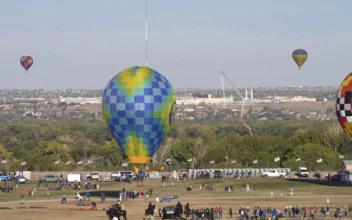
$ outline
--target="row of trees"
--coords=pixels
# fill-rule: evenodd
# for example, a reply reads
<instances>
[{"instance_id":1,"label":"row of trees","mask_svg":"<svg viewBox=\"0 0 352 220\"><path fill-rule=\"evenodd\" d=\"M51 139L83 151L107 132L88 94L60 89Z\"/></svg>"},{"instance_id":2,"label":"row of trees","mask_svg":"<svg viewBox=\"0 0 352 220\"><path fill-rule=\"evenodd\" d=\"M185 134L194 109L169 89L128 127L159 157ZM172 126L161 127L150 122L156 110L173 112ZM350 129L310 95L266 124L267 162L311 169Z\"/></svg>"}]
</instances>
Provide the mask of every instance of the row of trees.
<instances>
[{"instance_id":1,"label":"row of trees","mask_svg":"<svg viewBox=\"0 0 352 220\"><path fill-rule=\"evenodd\" d=\"M339 169L341 162L338 155L344 155L346 159L352 158L350 150L351 144L337 122L321 122L313 121L309 122L284 121L280 122L256 122L251 124L253 136L249 135L245 127L236 122L226 123L201 123L177 122L173 124L167 137L153 159L153 165L160 167L168 157L172 159L172 169L217 167L221 168L242 167L257 167L257 164L253 165L254 159L259 161L258 167L288 167L295 169L301 165L313 170L335 170ZM50 122L27 121L25 122L0 124L0 158L7 158L8 163L0 165L0 169L12 170L25 168L32 171L59 170L117 170L122 169L121 165L127 161L120 149L112 137L104 121L72 121ZM65 166L66 161L82 161L93 160L92 164L80 166L74 163ZM274 162L275 157L280 157L280 162ZM323 162L318 164L316 161L322 157ZM21 167L21 162L26 161L26 165ZM56 160L60 160L60 164L54 164ZM214 159L215 164L208 164ZM302 158L298 163L297 158ZM234 159L237 163L231 163ZM192 162L187 162L192 158Z\"/></svg>"}]
</instances>

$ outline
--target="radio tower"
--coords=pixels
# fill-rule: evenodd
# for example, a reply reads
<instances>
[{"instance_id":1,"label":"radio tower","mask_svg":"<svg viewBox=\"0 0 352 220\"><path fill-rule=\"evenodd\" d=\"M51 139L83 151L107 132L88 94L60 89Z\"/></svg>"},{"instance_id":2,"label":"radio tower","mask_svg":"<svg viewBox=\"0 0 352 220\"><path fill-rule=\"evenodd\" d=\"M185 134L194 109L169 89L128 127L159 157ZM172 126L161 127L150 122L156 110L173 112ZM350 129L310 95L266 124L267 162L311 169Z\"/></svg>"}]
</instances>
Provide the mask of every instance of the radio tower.
<instances>
[{"instance_id":1,"label":"radio tower","mask_svg":"<svg viewBox=\"0 0 352 220\"><path fill-rule=\"evenodd\" d=\"M148 16L148 9L147 4L148 6L148 0L145 0L145 29L146 27L145 32L145 60L146 58L145 63L145 64L148 68L148 18L147 20Z\"/></svg>"}]
</instances>

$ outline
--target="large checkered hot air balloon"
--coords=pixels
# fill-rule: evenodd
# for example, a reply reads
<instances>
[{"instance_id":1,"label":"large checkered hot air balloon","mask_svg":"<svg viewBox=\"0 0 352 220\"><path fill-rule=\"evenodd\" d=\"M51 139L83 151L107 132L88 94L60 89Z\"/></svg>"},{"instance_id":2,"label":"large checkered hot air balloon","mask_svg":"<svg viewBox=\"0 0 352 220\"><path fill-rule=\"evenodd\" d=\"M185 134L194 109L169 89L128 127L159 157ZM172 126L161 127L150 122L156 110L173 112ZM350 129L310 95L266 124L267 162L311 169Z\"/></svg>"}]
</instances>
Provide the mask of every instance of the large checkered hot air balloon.
<instances>
[{"instance_id":1,"label":"large checkered hot air balloon","mask_svg":"<svg viewBox=\"0 0 352 220\"><path fill-rule=\"evenodd\" d=\"M135 66L124 70L113 77L109 82L105 88L102 101L104 116L108 126L113 136L122 150L129 160L134 166L138 174L138 164L145 164L149 162L162 143L168 132L176 110L176 96L171 84L166 78L156 71L150 68L143 66Z\"/></svg>"},{"instance_id":2,"label":"large checkered hot air balloon","mask_svg":"<svg viewBox=\"0 0 352 220\"><path fill-rule=\"evenodd\" d=\"M337 94L336 105L336 112L338 120L340 124L344 131L349 137L352 141L352 101L351 103L352 97L352 73L350 73L342 82L340 86L339 90Z\"/></svg>"}]
</instances>

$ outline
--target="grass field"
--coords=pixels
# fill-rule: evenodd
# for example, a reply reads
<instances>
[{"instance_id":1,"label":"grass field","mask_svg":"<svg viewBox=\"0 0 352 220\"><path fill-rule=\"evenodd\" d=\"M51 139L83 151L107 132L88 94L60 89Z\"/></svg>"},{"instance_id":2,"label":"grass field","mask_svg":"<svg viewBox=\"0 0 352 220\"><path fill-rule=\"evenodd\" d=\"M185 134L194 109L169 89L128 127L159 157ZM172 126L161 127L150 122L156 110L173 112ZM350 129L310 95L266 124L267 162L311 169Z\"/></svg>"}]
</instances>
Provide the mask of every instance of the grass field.
<instances>
[{"instance_id":1,"label":"grass field","mask_svg":"<svg viewBox=\"0 0 352 220\"><path fill-rule=\"evenodd\" d=\"M99 196L92 199L98 203L98 211L86 211L68 210L71 208L76 208L74 197L77 190L43 191L35 191L34 196L28 196L28 189L36 187L36 183L28 183L20 185L13 193L0 193L0 207L16 208L11 210L0 209L1 219L18 219L18 214L22 214L20 219L34 220L43 217L54 220L57 219L107 219L105 212L101 210L116 202L118 197L111 197L114 191L119 191L124 187L127 191L131 191L135 190L145 192L150 188L153 188L153 196L151 200L144 198L125 201L124 203L129 219L141 219L149 201L155 201L155 195L158 191L161 198L167 194L174 195L178 195L181 202L184 206L188 201L192 209L221 206L226 213L230 207L236 212L241 206L253 208L253 206L268 207L276 207L283 211L285 206L326 206L327 198L329 198L329 207L342 207L351 205L352 187L343 185L322 185L315 183L310 183L280 179L273 179L256 178L250 179L198 180L178 181L172 186L171 181L167 183L165 189L162 182L150 180L144 182L144 187L137 187L135 183L101 183L102 188L98 191L107 191L107 204L101 204ZM199 186L203 184L206 186L214 183L217 189L213 192L199 190ZM62 193L66 193L69 200L67 204L61 205L60 201ZM228 192L224 190L224 185L232 184L236 189L232 192ZM245 192L242 187L243 184L250 184L251 192ZM38 206L45 207L45 209L21 209L28 206ZM25 194L25 202L22 206L19 202L21 194ZM157 208L176 203L163 203L157 204ZM291 187L295 190L292 197L288 195ZM192 185L192 192L187 192L185 188ZM81 194L87 191L96 191L98 190L81 190ZM58 184L49 184L49 187L54 187ZM281 199L281 192L283 196Z\"/></svg>"}]
</instances>

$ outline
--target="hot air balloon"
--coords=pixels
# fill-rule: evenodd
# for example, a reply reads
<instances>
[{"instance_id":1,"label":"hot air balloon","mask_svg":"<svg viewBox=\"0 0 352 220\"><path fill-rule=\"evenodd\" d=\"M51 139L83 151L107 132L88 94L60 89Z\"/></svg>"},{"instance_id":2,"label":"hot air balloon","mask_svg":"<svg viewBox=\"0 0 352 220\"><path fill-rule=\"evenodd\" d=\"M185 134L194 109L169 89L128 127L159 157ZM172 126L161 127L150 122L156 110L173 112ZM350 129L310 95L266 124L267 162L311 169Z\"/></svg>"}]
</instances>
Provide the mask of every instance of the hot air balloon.
<instances>
[{"instance_id":1,"label":"hot air balloon","mask_svg":"<svg viewBox=\"0 0 352 220\"><path fill-rule=\"evenodd\" d=\"M352 87L352 73L350 73L342 82L338 91L336 99L336 114L339 122L344 131L352 141Z\"/></svg>"},{"instance_id":2,"label":"hot air balloon","mask_svg":"<svg viewBox=\"0 0 352 220\"><path fill-rule=\"evenodd\" d=\"M31 66L32 66L33 62L33 61L32 57L28 56L23 56L20 58L20 62L23 67L26 71L26 73Z\"/></svg>"},{"instance_id":3,"label":"hot air balloon","mask_svg":"<svg viewBox=\"0 0 352 220\"><path fill-rule=\"evenodd\" d=\"M294 51L293 50L292 57L294 61L295 61L299 68L299 69L303 66L306 61L308 57L308 53L303 49L298 49Z\"/></svg>"},{"instance_id":4,"label":"hot air balloon","mask_svg":"<svg viewBox=\"0 0 352 220\"><path fill-rule=\"evenodd\" d=\"M123 152L133 165L137 175L139 167L143 164L149 163L166 136L173 121L174 115L176 111L176 96L171 84L165 77L153 69L143 66L135 66L126 69L114 76L108 83L104 91L102 103L104 117L111 132Z\"/></svg>"}]
</instances>

